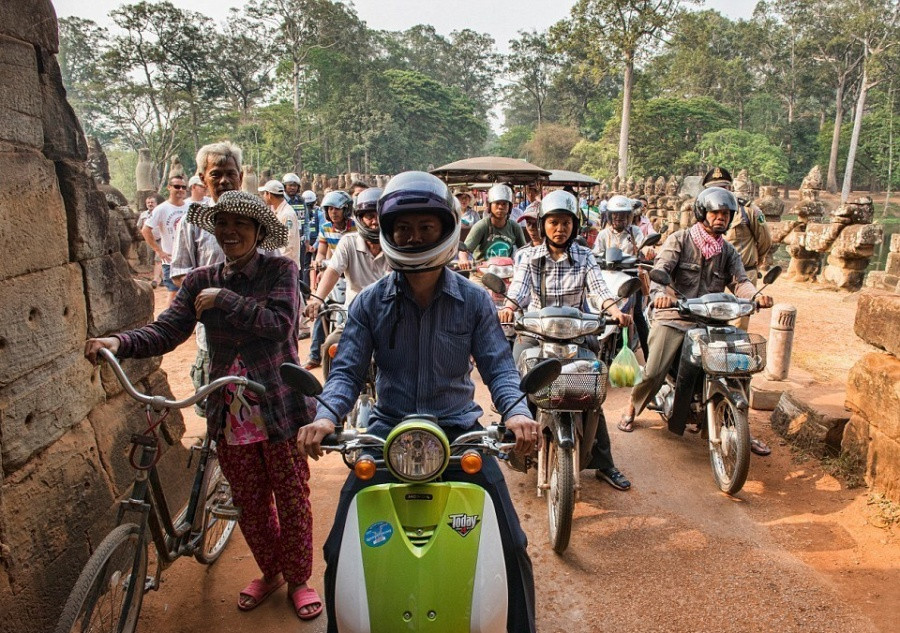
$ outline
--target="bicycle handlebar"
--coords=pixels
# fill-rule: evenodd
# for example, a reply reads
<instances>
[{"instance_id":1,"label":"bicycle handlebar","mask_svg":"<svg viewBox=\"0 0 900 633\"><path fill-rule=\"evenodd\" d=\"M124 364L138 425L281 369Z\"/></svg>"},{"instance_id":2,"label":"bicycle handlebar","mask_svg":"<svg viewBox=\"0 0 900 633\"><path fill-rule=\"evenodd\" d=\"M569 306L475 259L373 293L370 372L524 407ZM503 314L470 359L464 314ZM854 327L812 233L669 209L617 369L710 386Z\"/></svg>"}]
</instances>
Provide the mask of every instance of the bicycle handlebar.
<instances>
[{"instance_id":1,"label":"bicycle handlebar","mask_svg":"<svg viewBox=\"0 0 900 633\"><path fill-rule=\"evenodd\" d=\"M109 349L101 348L98 353L110 366L124 389L131 397L140 402L151 406L155 409L171 408L180 409L191 406L204 398L213 391L229 384L236 384L260 395L266 392L265 386L248 378L239 376L223 376L202 387L193 395L181 400L169 400L161 396L150 396L138 392L126 375L117 358Z\"/></svg>"}]
</instances>

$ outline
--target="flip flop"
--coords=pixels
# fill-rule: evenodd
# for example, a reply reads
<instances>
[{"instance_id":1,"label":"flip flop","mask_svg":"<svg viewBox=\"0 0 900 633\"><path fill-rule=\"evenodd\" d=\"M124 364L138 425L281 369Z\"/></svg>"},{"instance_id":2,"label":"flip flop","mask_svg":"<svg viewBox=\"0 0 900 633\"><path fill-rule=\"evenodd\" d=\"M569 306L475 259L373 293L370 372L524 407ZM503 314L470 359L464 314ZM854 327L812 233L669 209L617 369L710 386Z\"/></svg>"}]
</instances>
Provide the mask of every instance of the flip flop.
<instances>
[{"instance_id":1,"label":"flip flop","mask_svg":"<svg viewBox=\"0 0 900 633\"><path fill-rule=\"evenodd\" d=\"M753 453L760 456L767 456L771 454L771 449L766 443L761 440L756 438L752 438L750 442L750 448Z\"/></svg>"},{"instance_id":2,"label":"flip flop","mask_svg":"<svg viewBox=\"0 0 900 633\"><path fill-rule=\"evenodd\" d=\"M623 432L632 432L634 429L634 418L623 414L617 426L618 429Z\"/></svg>"},{"instance_id":3,"label":"flip flop","mask_svg":"<svg viewBox=\"0 0 900 633\"><path fill-rule=\"evenodd\" d=\"M285 581L283 577L279 577L274 583L270 584L266 583L264 579L254 579L239 593L238 608L243 611L249 611L260 605L266 598L283 585ZM243 604L240 599L243 595L249 597L254 601L248 605Z\"/></svg>"},{"instance_id":4,"label":"flip flop","mask_svg":"<svg viewBox=\"0 0 900 633\"><path fill-rule=\"evenodd\" d=\"M323 610L323 603L316 590L310 587L298 588L291 596L291 600L298 618L302 620L311 620L319 616ZM300 609L317 603L319 607L305 614L300 612Z\"/></svg>"}]
</instances>

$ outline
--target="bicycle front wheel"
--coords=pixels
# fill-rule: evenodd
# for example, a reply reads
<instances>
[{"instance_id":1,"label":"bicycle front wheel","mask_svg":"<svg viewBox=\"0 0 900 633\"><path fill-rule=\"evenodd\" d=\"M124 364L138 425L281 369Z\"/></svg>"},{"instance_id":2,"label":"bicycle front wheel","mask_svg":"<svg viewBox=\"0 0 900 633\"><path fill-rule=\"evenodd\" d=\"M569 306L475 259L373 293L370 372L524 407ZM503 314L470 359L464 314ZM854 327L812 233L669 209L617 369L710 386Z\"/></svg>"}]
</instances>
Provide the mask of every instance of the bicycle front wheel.
<instances>
[{"instance_id":1,"label":"bicycle front wheel","mask_svg":"<svg viewBox=\"0 0 900 633\"><path fill-rule=\"evenodd\" d=\"M56 628L56 633L90 632L101 633L132 633L136 628L144 594L148 559L148 546L144 537L143 528L135 524L123 524L110 532L87 562L67 600Z\"/></svg>"},{"instance_id":2,"label":"bicycle front wheel","mask_svg":"<svg viewBox=\"0 0 900 633\"><path fill-rule=\"evenodd\" d=\"M211 564L218 559L228 542L235 528L237 516L237 510L233 504L230 486L223 474L215 453L211 452L206 466L205 483L206 499L202 510L203 514L202 535L198 548L195 553L196 560L204 564Z\"/></svg>"}]
</instances>

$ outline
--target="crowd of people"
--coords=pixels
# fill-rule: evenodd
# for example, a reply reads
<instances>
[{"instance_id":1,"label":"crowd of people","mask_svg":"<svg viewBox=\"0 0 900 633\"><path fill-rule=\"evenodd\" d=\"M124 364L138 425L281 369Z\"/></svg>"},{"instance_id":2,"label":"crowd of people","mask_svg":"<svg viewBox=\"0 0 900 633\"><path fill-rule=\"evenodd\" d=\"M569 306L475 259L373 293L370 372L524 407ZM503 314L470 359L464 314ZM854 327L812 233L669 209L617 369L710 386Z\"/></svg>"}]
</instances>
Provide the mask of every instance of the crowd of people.
<instances>
[{"instance_id":1,"label":"crowd of people","mask_svg":"<svg viewBox=\"0 0 900 633\"><path fill-rule=\"evenodd\" d=\"M683 325L664 310L674 304L675 292L644 278L635 311L620 311L596 263L597 254L613 247L637 255L643 239L654 231L639 202L617 194L598 202L562 189L546 192L533 185L518 191L501 182L487 190L482 213L473 208L473 191L462 186L453 193L440 179L423 172L406 172L391 179L383 191L356 181L348 191L300 192L300 178L292 172L263 184L257 194L242 191L242 153L233 143L220 142L199 149L196 176L169 178L166 201L149 198L140 233L161 260L160 281L169 292L169 306L148 326L87 341L85 355L94 362L101 347L125 358L165 354L194 333L198 352L191 374L196 386L227 374L245 375L267 387L264 396L226 389L199 405L241 514L240 526L261 573L240 592L237 607L250 611L285 583L297 617L310 620L326 610L333 631L334 574L346 512L353 495L365 484L350 474L341 494L335 522L325 546L325 596L308 585L313 561L308 458L319 459L322 440L341 424L363 387L372 357L377 364L376 405L367 432L384 435L407 414L433 414L451 439L478 427L484 412L474 399L473 360L521 454L531 454L540 443L540 428L528 407L520 402L515 358L538 341L522 335L511 350L500 326L516 319L516 310L556 306L583 307L591 295L622 328L634 322L641 340L644 374L618 424L620 431L633 431L637 415L659 387L684 335ZM671 234L659 248L640 253L672 276L674 289L688 298L729 288L743 298L756 293L756 270L772 243L760 209L732 196L728 171L717 166L707 174L695 208L696 225ZM527 544L502 476L491 459L479 479L498 508L510 587L510 631L534 631L534 586ZM321 365L324 339L320 310L342 276L348 285L346 325L322 395L328 409L290 391L277 370L283 362L298 363L298 339L312 336L306 369ZM447 268L453 260L463 271L490 257L515 258L507 304L498 309L485 289ZM597 478L620 491L632 484L614 464L605 423L593 445L590 464ZM647 303L655 309L652 326L642 318ZM754 439L754 452L766 455L768 447ZM771 305L771 298L759 296L760 305Z\"/></svg>"}]
</instances>

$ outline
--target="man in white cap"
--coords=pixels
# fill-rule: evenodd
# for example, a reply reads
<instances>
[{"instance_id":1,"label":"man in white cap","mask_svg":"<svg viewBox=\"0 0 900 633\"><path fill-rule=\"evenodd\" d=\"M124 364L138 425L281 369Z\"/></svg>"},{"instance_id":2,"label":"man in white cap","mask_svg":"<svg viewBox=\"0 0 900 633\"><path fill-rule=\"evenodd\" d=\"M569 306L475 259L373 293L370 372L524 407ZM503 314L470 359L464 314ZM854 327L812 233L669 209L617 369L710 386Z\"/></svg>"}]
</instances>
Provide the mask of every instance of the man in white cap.
<instances>
[{"instance_id":1,"label":"man in white cap","mask_svg":"<svg viewBox=\"0 0 900 633\"><path fill-rule=\"evenodd\" d=\"M186 203L188 204L195 203L209 204L209 199L206 186L203 181L198 175L193 175L188 182L189 197Z\"/></svg>"},{"instance_id":2,"label":"man in white cap","mask_svg":"<svg viewBox=\"0 0 900 633\"><path fill-rule=\"evenodd\" d=\"M263 199L269 207L273 209L279 221L287 228L288 238L286 246L279 249L282 255L289 258L299 267L301 242L299 222L297 215L293 208L285 199L285 189L283 183L273 179L265 183L259 190Z\"/></svg>"}]
</instances>

